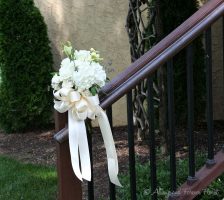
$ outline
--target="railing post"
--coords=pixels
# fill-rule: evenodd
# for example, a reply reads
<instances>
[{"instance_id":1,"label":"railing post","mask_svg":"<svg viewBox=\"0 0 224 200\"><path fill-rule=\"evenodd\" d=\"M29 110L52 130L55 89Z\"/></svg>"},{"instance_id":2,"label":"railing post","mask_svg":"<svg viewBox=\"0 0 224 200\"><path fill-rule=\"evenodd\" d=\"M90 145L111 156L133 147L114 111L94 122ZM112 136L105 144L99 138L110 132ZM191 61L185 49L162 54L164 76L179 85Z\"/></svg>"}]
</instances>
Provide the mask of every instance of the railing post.
<instances>
[{"instance_id":1,"label":"railing post","mask_svg":"<svg viewBox=\"0 0 224 200\"><path fill-rule=\"evenodd\" d=\"M110 200L116 200L116 189L114 184L109 181L109 188L110 196ZM106 111L109 121L112 131L113 134L113 119L112 110L112 106L109 106L106 110Z\"/></svg>"},{"instance_id":2,"label":"railing post","mask_svg":"<svg viewBox=\"0 0 224 200\"><path fill-rule=\"evenodd\" d=\"M176 151L175 144L176 146L175 136L176 138L175 131L175 115L174 96L174 89L173 70L173 59L169 59L171 60L167 62L167 86L168 114L168 127L170 139L170 180L171 192L169 195L168 200L174 200L178 198L178 194L176 192L177 187L176 176Z\"/></svg>"},{"instance_id":3,"label":"railing post","mask_svg":"<svg viewBox=\"0 0 224 200\"><path fill-rule=\"evenodd\" d=\"M92 127L91 120L87 119L86 121L87 129L87 135L89 148L89 152L91 165L91 172L92 178L91 176L91 181L88 182L88 200L94 200L94 181L93 166L93 162L92 141L92 136L93 132L92 131Z\"/></svg>"},{"instance_id":4,"label":"railing post","mask_svg":"<svg viewBox=\"0 0 224 200\"><path fill-rule=\"evenodd\" d=\"M129 164L130 182L130 186L131 200L135 200L137 199L136 186L136 177L135 160L135 150L134 135L134 131L133 116L133 112L132 95L132 91L131 91L127 93L127 112L128 130L128 137L129 155Z\"/></svg>"},{"instance_id":5,"label":"railing post","mask_svg":"<svg viewBox=\"0 0 224 200\"><path fill-rule=\"evenodd\" d=\"M224 91L224 15L222 18L222 42L223 46L221 47L223 47L222 51L223 55L223 93ZM224 153L224 145L223 143L222 150ZM223 108L223 113L224 111L224 106Z\"/></svg>"},{"instance_id":6,"label":"railing post","mask_svg":"<svg viewBox=\"0 0 224 200\"><path fill-rule=\"evenodd\" d=\"M197 178L195 176L195 156L194 137L194 79L193 75L194 55L194 44L190 44L187 48L186 56L187 68L187 90L188 118L188 135L189 155L189 175L187 180L189 185L190 185L196 182L197 180Z\"/></svg>"},{"instance_id":7,"label":"railing post","mask_svg":"<svg viewBox=\"0 0 224 200\"><path fill-rule=\"evenodd\" d=\"M72 169L71 162L68 139L65 141L60 143L57 139L57 137L55 137L56 141L57 141L56 146L57 154L57 165L58 181L59 195L58 199L61 200L82 200L82 190L81 183L75 176ZM64 128L65 128L67 121L67 115L65 114L59 114L59 113L55 111L55 131L58 132Z\"/></svg>"},{"instance_id":8,"label":"railing post","mask_svg":"<svg viewBox=\"0 0 224 200\"><path fill-rule=\"evenodd\" d=\"M213 103L212 84L212 31L210 26L205 33L205 46L206 56L205 60L206 68L206 85L207 95L206 100L207 112L206 116L207 120L208 138L208 157L206 162L207 166L207 167L211 167L215 164L214 155L214 137L213 118Z\"/></svg>"}]
</instances>

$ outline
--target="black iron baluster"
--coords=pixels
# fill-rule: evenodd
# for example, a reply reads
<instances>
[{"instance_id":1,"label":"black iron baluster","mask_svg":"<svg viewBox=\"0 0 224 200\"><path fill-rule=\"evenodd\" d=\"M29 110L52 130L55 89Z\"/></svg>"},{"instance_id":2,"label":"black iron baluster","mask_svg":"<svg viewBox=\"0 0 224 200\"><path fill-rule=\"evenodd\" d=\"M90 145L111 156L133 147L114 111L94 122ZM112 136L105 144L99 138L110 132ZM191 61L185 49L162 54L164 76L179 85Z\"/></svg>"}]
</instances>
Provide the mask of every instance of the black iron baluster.
<instances>
[{"instance_id":1,"label":"black iron baluster","mask_svg":"<svg viewBox=\"0 0 224 200\"><path fill-rule=\"evenodd\" d=\"M175 192L177 188L176 179L176 158L175 154L176 150L175 145L175 124L174 105L174 94L173 75L173 59L171 59L167 64L167 83L168 111L168 126L170 138L170 176L171 192L172 192L169 197L169 199L175 199L177 195Z\"/></svg>"},{"instance_id":2,"label":"black iron baluster","mask_svg":"<svg viewBox=\"0 0 224 200\"><path fill-rule=\"evenodd\" d=\"M133 116L133 112L132 95L132 91L128 93L127 94L127 111L128 129L128 136L129 154L129 162L130 180L130 186L131 200L135 200L137 199L136 194L136 178L135 161L135 157L134 140L134 133Z\"/></svg>"},{"instance_id":3,"label":"black iron baluster","mask_svg":"<svg viewBox=\"0 0 224 200\"><path fill-rule=\"evenodd\" d=\"M205 60L206 66L206 80L207 100L206 102L207 106L207 118L208 138L208 158L206 162L208 168L214 165L215 164L214 157L214 150L213 131L213 104L212 85L212 44L211 31L211 27L206 31L205 36L205 44L206 56Z\"/></svg>"},{"instance_id":4,"label":"black iron baluster","mask_svg":"<svg viewBox=\"0 0 224 200\"><path fill-rule=\"evenodd\" d=\"M154 110L153 91L153 78L148 78L147 83L147 88L148 94L147 96L148 108L149 126L149 135L150 157L150 165L151 183L151 198L152 200L156 200L157 198L157 184L156 165L156 160L155 141L155 136L154 117Z\"/></svg>"},{"instance_id":5,"label":"black iron baluster","mask_svg":"<svg viewBox=\"0 0 224 200\"><path fill-rule=\"evenodd\" d=\"M88 200L94 200L94 183L93 170L93 166L92 151L92 130L91 121L89 120L87 120L87 132L88 142L90 155L91 167L91 173L92 177L90 182L88 182Z\"/></svg>"},{"instance_id":6,"label":"black iron baluster","mask_svg":"<svg viewBox=\"0 0 224 200\"><path fill-rule=\"evenodd\" d=\"M187 62L187 94L188 114L188 133L189 153L189 169L188 184L193 184L197 179L195 176L195 159L194 140L194 94L193 81L194 83L193 76L193 72L194 54L193 50L194 52L193 44L190 44L187 48L187 56L186 54Z\"/></svg>"},{"instance_id":7,"label":"black iron baluster","mask_svg":"<svg viewBox=\"0 0 224 200\"><path fill-rule=\"evenodd\" d=\"M109 186L110 196L110 200L116 200L115 185L109 181ZM113 125L112 110L112 106L109 106L106 111L108 118L112 131L113 133Z\"/></svg>"},{"instance_id":8,"label":"black iron baluster","mask_svg":"<svg viewBox=\"0 0 224 200\"><path fill-rule=\"evenodd\" d=\"M222 35L223 39L222 37L223 44L223 48L222 46L223 50L223 90L224 88L224 16L222 19ZM222 147L222 151L224 152L224 144ZM223 110L224 112L224 107Z\"/></svg>"}]
</instances>

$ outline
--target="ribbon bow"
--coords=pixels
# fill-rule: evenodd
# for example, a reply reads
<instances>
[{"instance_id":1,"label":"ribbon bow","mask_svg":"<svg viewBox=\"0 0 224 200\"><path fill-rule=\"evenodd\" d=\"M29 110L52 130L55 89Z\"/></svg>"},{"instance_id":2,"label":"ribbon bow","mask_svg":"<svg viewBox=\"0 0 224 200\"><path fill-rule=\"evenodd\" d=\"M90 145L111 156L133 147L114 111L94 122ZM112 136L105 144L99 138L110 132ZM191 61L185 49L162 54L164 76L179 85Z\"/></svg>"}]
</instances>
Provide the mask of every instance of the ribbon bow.
<instances>
[{"instance_id":1,"label":"ribbon bow","mask_svg":"<svg viewBox=\"0 0 224 200\"><path fill-rule=\"evenodd\" d=\"M62 88L54 93L54 95L57 100L54 101L54 107L58 112L62 113L68 111L69 144L73 170L76 176L82 181L83 179L91 181L91 169L89 151L86 129L84 120L87 118L93 119L93 120L97 117L98 121L102 134L106 150L108 165L108 170L110 181L116 185L121 186L117 176L118 174L118 163L116 151L109 122L106 114L103 110L99 105L99 100L98 96L86 96L78 92L71 88ZM81 164L81 172L80 169L80 162ZM80 161L78 160L80 155Z\"/></svg>"}]
</instances>

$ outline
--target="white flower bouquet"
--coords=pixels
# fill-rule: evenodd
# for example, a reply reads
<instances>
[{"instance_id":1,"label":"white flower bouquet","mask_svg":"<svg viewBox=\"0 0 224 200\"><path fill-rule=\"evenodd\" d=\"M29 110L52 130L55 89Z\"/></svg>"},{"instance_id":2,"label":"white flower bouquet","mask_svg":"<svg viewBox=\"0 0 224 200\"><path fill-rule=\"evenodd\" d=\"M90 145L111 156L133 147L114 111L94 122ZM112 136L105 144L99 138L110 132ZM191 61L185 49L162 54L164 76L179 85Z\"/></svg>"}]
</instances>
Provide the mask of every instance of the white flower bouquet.
<instances>
[{"instance_id":1,"label":"white flower bouquet","mask_svg":"<svg viewBox=\"0 0 224 200\"><path fill-rule=\"evenodd\" d=\"M75 50L69 41L63 47L63 51L67 57L62 60L59 72L53 76L51 85L54 91L54 108L61 113L68 111L69 147L70 145L70 150L72 166L75 174L80 180L85 179L89 181L91 180L91 169L89 151L85 123L85 119L88 118L93 120L97 118L102 134L105 145L107 155L108 167L108 171L111 182L120 186L120 183L117 176L118 174L118 164L116 151L109 122L106 114L99 105L98 91L105 85L107 79L105 70L100 63L102 59L97 51L90 49L90 51L82 50Z\"/></svg>"},{"instance_id":2,"label":"white flower bouquet","mask_svg":"<svg viewBox=\"0 0 224 200\"><path fill-rule=\"evenodd\" d=\"M95 96L98 92L100 88L104 86L106 82L106 74L103 66L99 63L102 59L97 51L90 49L90 51L82 50L78 51L73 49L69 42L68 45L64 45L64 52L68 57L62 60L61 65L59 72L54 75L52 79L52 88L56 91L62 88L71 88L78 92L83 93L89 96L91 95Z\"/></svg>"}]
</instances>

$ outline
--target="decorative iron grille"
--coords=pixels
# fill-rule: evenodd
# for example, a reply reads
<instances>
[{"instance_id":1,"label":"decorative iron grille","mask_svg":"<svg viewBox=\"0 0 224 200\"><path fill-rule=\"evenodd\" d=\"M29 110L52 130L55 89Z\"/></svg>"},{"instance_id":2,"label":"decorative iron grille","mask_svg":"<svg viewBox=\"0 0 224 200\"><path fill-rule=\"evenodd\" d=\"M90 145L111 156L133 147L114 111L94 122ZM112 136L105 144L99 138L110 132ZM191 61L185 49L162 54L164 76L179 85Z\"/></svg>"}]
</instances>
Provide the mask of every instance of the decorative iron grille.
<instances>
[{"instance_id":1,"label":"decorative iron grille","mask_svg":"<svg viewBox=\"0 0 224 200\"><path fill-rule=\"evenodd\" d=\"M127 17L126 26L129 38L131 57L131 61L133 62L140 57L155 45L157 36L156 27L156 6L154 0L129 0L129 9ZM138 85L133 91L133 104L134 118L134 122L138 130L138 140L146 138L149 128L149 123L146 109L147 107L147 85L145 80ZM154 80L153 86L155 95L154 98L155 101L159 102L159 97L158 99L159 91L155 81ZM158 102L157 105L155 103L155 107L158 107Z\"/></svg>"}]
</instances>

